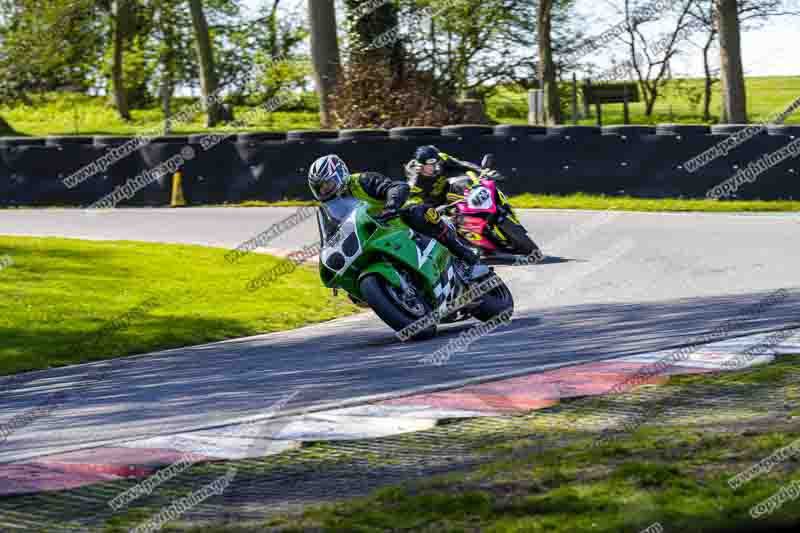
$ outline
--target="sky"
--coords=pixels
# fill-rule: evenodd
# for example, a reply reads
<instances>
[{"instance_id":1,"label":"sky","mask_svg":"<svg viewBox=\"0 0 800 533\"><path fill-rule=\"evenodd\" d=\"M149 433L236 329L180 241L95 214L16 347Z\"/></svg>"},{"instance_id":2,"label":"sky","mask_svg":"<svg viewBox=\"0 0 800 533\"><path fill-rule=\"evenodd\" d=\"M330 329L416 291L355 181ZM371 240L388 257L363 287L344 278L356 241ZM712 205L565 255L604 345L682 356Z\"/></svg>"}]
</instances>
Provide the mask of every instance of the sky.
<instances>
[{"instance_id":1,"label":"sky","mask_svg":"<svg viewBox=\"0 0 800 533\"><path fill-rule=\"evenodd\" d=\"M780 17L760 29L742 33L743 64L746 76L800 76L800 62L793 47L800 43L800 17ZM620 0L577 0L577 9L579 16L587 21L586 33L590 35L598 35L621 20L612 8L621 4ZM699 77L703 75L701 49L686 45L686 52L674 60L672 64L673 77ZM624 60L623 48L618 48L616 52L610 49L598 54L597 62L601 68L609 67L611 56ZM258 6L270 0L243 0L255 18ZM292 5L302 4L307 0L285 0L285 3ZM598 15L598 7L606 7L602 11L608 15ZM714 59L718 61L718 54L714 54Z\"/></svg>"}]
</instances>

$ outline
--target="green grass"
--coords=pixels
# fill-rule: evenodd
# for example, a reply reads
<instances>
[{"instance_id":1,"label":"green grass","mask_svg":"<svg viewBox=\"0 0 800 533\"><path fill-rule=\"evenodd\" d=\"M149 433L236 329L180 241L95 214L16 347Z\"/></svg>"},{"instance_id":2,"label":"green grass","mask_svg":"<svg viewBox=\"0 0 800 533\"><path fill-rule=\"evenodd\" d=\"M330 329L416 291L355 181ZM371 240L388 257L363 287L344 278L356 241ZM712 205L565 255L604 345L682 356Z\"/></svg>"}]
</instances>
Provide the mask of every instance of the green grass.
<instances>
[{"instance_id":1,"label":"green grass","mask_svg":"<svg viewBox=\"0 0 800 533\"><path fill-rule=\"evenodd\" d=\"M507 439L486 448L497 448L502 458L464 473L449 474L413 483L379 489L366 497L306 508L302 514L277 516L265 524L190 528L191 533L225 533L262 531L267 526L282 532L309 531L352 532L392 531L517 533L528 532L572 533L589 531L601 533L638 532L658 521L666 531L699 532L789 532L800 519L800 504L786 501L779 510L756 521L749 516L749 508L772 495L792 479L800 479L797 458L787 460L734 491L726 480L800 437L796 423L781 421L773 413L771 423L741 423L734 403L721 409L729 418L727 423L662 420L615 440L597 445L596 437L577 432L566 446L558 448L542 447L542 434ZM786 357L772 365L742 372L743 382L773 388L775 375L779 373L790 383L798 367L798 357ZM732 387L727 376L694 376L674 379L666 386L717 386ZM570 424L547 426L547 437L570 432ZM520 420L521 425L538 420L534 417ZM709 409L720 410L720 403ZM701 404L701 395L693 398Z\"/></svg>"},{"instance_id":2,"label":"green grass","mask_svg":"<svg viewBox=\"0 0 800 533\"><path fill-rule=\"evenodd\" d=\"M0 106L0 113L20 135L36 136L55 135L97 135L101 134L130 135L160 126L163 121L163 114L158 103L143 109L132 109L132 122L122 121L104 97L64 93L50 93L43 96L32 97L32 105ZM644 116L644 103L631 103L631 120L633 124L683 123L703 123L700 105L691 106L688 95L679 86L687 87L695 92L702 87L703 79L693 79L667 82L662 96L657 102L654 115L649 118ZM800 94L800 76L783 77L750 77L746 79L748 111L751 122L763 120L771 114L782 111ZM527 92L502 87L497 93L486 101L489 116L500 123L527 124ZM317 111L276 111L236 131L281 131L319 128L319 120ZM174 134L202 133L208 131L204 126L204 114L197 114L191 122L175 125ZM606 105L603 110L604 125L623 123L622 105ZM717 122L720 108L719 87L717 83L712 100L712 123ZM189 98L176 98L173 112L179 112L180 108L190 105L193 100ZM786 120L786 124L800 124L800 110ZM244 117L247 107L239 106L234 110L237 117ZM596 120L593 116L578 122L585 125L595 124ZM223 125L213 131L231 131Z\"/></svg>"},{"instance_id":3,"label":"green grass","mask_svg":"<svg viewBox=\"0 0 800 533\"><path fill-rule=\"evenodd\" d=\"M106 98L75 94L60 94L51 93L33 99L33 105L0 106L0 113L20 135L31 136L62 135L131 135L163 126L163 113L159 107L131 110L132 120L128 122L121 120ZM320 128L318 114L314 112L296 111L276 111L244 128L238 128L234 131L282 131ZM172 133L179 134L204 133L208 131L204 125L205 115L199 112L191 121L175 124ZM176 99L173 113L179 113L181 108L192 104L191 98ZM234 117L242 117L248 108L236 106ZM212 131L232 131L232 128L223 125Z\"/></svg>"},{"instance_id":4,"label":"green grass","mask_svg":"<svg viewBox=\"0 0 800 533\"><path fill-rule=\"evenodd\" d=\"M323 287L315 267L302 267L253 293L245 288L248 281L277 264L280 259L260 254L250 254L233 266L223 258L227 250L204 247L131 242L94 242L68 239L0 237L0 256L10 255L14 262L11 267L0 270L0 375L165 349L293 328L353 313L357 309L341 296L334 300L330 291ZM157 304L143 313L135 313L129 323L121 318L151 297ZM98 334L115 320L123 327L111 327L107 334Z\"/></svg>"},{"instance_id":5,"label":"green grass","mask_svg":"<svg viewBox=\"0 0 800 533\"><path fill-rule=\"evenodd\" d=\"M676 81L668 81L665 85L662 95L657 101L652 117L646 117L644 102L630 104L631 124L688 123L698 124L702 123L702 103L692 106L686 92L679 87L685 87L699 95L704 81L700 77ZM751 122L765 121L769 116L784 111L800 94L800 76L747 77L746 82L748 115ZM487 101L487 109L491 117L500 123L527 124L527 92L504 88ZM623 104L603 105L603 125L623 124ZM712 123L719 122L720 102L720 86L717 82L714 86L711 104ZM594 106L591 107L591 117L577 121L582 125L596 125ZM795 111L784 123L788 124L800 124L800 111ZM579 112L582 112L581 93L579 80ZM571 110L565 117L565 122L571 122Z\"/></svg>"},{"instance_id":6,"label":"green grass","mask_svg":"<svg viewBox=\"0 0 800 533\"><path fill-rule=\"evenodd\" d=\"M746 201L723 201L700 199L652 199L623 196L608 196L579 193L568 195L544 195L527 193L509 198L515 208L538 209L617 210L651 212L793 212L800 211L800 201L785 201L781 200L767 201L756 200ZM235 204L225 204L231 207L271 207L316 205L315 201L297 200L287 200L272 202L254 200Z\"/></svg>"},{"instance_id":7,"label":"green grass","mask_svg":"<svg viewBox=\"0 0 800 533\"><path fill-rule=\"evenodd\" d=\"M318 205L318 202L311 200L290 200L286 199L284 200L270 202L258 200L250 200L234 204L223 204L228 207L289 207L312 206Z\"/></svg>"}]
</instances>

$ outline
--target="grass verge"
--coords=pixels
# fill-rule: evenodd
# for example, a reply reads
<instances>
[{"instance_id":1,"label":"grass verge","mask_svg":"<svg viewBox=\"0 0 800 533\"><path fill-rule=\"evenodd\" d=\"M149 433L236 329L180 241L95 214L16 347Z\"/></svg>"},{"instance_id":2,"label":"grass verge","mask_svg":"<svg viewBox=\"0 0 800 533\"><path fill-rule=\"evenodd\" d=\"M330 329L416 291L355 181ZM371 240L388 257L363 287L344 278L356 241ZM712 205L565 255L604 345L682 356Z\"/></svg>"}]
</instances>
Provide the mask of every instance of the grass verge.
<instances>
[{"instance_id":1,"label":"grass verge","mask_svg":"<svg viewBox=\"0 0 800 533\"><path fill-rule=\"evenodd\" d=\"M651 212L781 212L800 211L800 201L780 200L771 200L723 201L704 199L679 199L669 198L659 199L637 198L625 196L608 196L579 193L564 196L528 194L511 197L511 204L518 208L608 210Z\"/></svg>"},{"instance_id":2,"label":"grass verge","mask_svg":"<svg viewBox=\"0 0 800 533\"><path fill-rule=\"evenodd\" d=\"M771 200L723 201L703 199L675 199L671 198L659 199L638 198L625 196L609 196L578 193L567 195L546 195L526 193L509 198L515 208L536 209L618 210L623 211L654 212L800 212L800 201L784 200ZM285 200L274 202L252 200L236 204L230 204L231 207L268 207L316 205L316 202L304 200Z\"/></svg>"},{"instance_id":3,"label":"grass verge","mask_svg":"<svg viewBox=\"0 0 800 533\"><path fill-rule=\"evenodd\" d=\"M639 532L658 522L664 531L699 532L790 532L800 520L800 504L786 501L779 509L756 520L750 516L750 508L773 495L793 479L800 479L799 457L793 456L733 491L727 480L800 437L796 413L785 407L770 413L754 413L763 394L781 390L781 396L796 398L800 359L788 356L775 364L744 372L735 376L694 376L670 380L665 388L684 389L690 412L677 408L668 416L614 439L598 441L597 435L575 430L595 413L565 403L553 412L518 420L504 440L488 433L485 450L498 458L469 472L435 477L424 481L381 488L368 496L305 509L301 514L277 516L263 524L190 528L191 533L239 533L269 530L288 533L299 531L364 532L390 531L519 533L524 532L574 533L591 531L600 533ZM567 444L556 448L543 445L542 439L558 434ZM716 389L715 395L729 388L732 397L709 401L704 395ZM572 404L585 406L585 402L576 399Z\"/></svg>"},{"instance_id":4,"label":"grass verge","mask_svg":"<svg viewBox=\"0 0 800 533\"><path fill-rule=\"evenodd\" d=\"M132 120L124 122L109 104L106 97L61 92L30 95L31 103L11 106L0 105L0 114L19 135L37 136L54 135L132 135L157 127L163 122L164 117L159 103L131 110ZM630 119L632 124L683 123L704 123L700 101L704 80L700 78L667 80L661 91L652 116L646 116L644 102L630 103ZM752 122L759 122L787 108L800 92L800 76L779 76L757 77L748 76L745 80L747 91L748 116ZM295 102L295 110L277 110L271 113L257 114L257 118L247 126L235 131L285 131L295 129L319 129L320 123L314 93L305 93L303 98L307 103ZM488 116L497 122L511 124L528 124L528 95L525 89L502 87L486 100ZM225 125L211 129L205 128L203 113L197 113L186 122L173 124L173 133L182 134L233 131ZM603 124L623 124L623 105L613 104L603 107ZM175 115L181 115L181 110L197 102L194 98L176 97L173 101ZM718 123L720 107L719 91L715 90L712 95L711 118L710 123ZM253 116L254 106L235 106L235 117ZM594 110L590 109L590 114L578 122L582 125L595 125ZM800 113L796 112L785 119L785 124L800 124ZM568 84L563 84L561 89L568 92ZM565 121L569 121L570 111L566 112Z\"/></svg>"},{"instance_id":5,"label":"grass verge","mask_svg":"<svg viewBox=\"0 0 800 533\"><path fill-rule=\"evenodd\" d=\"M254 292L246 288L247 282L284 260L260 254L250 254L234 265L224 259L226 250L197 246L126 242L95 242L70 239L0 237L0 257L9 256L14 263L0 271L0 375L216 341L255 334L289 329L350 314L358 309L341 297L335 299L321 284L315 267L301 267ZM141 312L135 311L150 298L154 304Z\"/></svg>"},{"instance_id":6,"label":"grass verge","mask_svg":"<svg viewBox=\"0 0 800 533\"><path fill-rule=\"evenodd\" d=\"M573 399L539 411L508 416L446 421L433 429L368 440L314 442L284 453L238 461L209 462L193 465L118 512L108 507L109 500L141 483L141 479L119 480L56 493L40 493L0 499L0 523L36 523L44 531L53 531L52 524L81 523L92 531L119 533L141 526L176 501L236 468L236 478L221 496L210 498L163 529L199 533L420 531L425 532L468 532L638 533L657 522L668 532L789 532L800 519L800 504L789 501L770 515L754 521L749 515L750 507L767 499L798 474L799 458L793 455L734 491L727 480L799 438L800 358L786 355L773 364L741 372L671 378L664 386L645 386L621 395Z\"/></svg>"}]
</instances>

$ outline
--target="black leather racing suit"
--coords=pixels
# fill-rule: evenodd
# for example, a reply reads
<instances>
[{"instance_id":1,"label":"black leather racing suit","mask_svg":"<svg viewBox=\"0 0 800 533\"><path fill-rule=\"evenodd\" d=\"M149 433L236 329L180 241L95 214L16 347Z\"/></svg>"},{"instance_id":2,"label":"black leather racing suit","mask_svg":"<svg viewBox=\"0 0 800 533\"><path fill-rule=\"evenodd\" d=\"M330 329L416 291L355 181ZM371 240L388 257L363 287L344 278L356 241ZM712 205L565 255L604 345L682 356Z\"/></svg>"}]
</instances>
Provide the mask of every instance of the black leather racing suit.
<instances>
[{"instance_id":1,"label":"black leather racing suit","mask_svg":"<svg viewBox=\"0 0 800 533\"><path fill-rule=\"evenodd\" d=\"M415 231L429 237L434 238L448 248L454 255L470 265L478 263L478 256L458 236L455 230L443 222L433 206L425 203L415 203L406 207L402 216L403 221ZM350 190L357 197L365 194L374 199L384 201L385 210L397 210L411 197L411 187L405 182L392 180L388 177L376 172L365 172L351 175Z\"/></svg>"},{"instance_id":2,"label":"black leather racing suit","mask_svg":"<svg viewBox=\"0 0 800 533\"><path fill-rule=\"evenodd\" d=\"M440 151L439 155L442 159L442 171L439 176L427 177L417 173L409 177L409 185L411 188L411 196L416 199L421 203L435 207L447 204L447 199L448 185L447 180L455 175L464 173L469 170L475 171L479 173L482 171L481 167L470 162L462 161Z\"/></svg>"}]
</instances>

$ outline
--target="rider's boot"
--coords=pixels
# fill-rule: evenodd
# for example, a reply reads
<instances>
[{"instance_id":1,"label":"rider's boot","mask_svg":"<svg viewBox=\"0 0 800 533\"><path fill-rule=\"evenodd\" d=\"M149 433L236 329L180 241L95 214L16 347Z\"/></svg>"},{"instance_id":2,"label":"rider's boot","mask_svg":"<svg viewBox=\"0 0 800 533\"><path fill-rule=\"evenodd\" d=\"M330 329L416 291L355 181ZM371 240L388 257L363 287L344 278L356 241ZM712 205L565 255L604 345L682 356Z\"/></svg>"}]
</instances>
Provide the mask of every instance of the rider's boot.
<instances>
[{"instance_id":1,"label":"rider's boot","mask_svg":"<svg viewBox=\"0 0 800 533\"><path fill-rule=\"evenodd\" d=\"M467 283L488 275L491 271L487 266L481 263L479 254L466 244L451 227L447 229L443 236L444 243L451 252L465 263L466 268L464 273Z\"/></svg>"}]
</instances>

